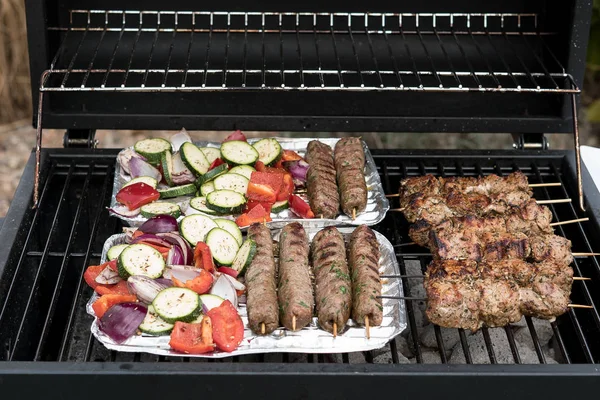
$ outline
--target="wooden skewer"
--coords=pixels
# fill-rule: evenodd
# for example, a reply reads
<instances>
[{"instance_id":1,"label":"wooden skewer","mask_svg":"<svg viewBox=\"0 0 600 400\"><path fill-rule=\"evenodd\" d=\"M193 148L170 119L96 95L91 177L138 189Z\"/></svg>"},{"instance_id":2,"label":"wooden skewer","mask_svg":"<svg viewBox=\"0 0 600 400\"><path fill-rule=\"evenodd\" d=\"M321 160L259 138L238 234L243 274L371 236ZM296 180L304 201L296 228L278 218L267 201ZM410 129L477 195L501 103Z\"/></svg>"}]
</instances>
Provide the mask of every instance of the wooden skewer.
<instances>
[{"instance_id":1,"label":"wooden skewer","mask_svg":"<svg viewBox=\"0 0 600 400\"><path fill-rule=\"evenodd\" d=\"M353 220L356 219L356 208L353 208L352 213L352 218Z\"/></svg>"},{"instance_id":2,"label":"wooden skewer","mask_svg":"<svg viewBox=\"0 0 600 400\"><path fill-rule=\"evenodd\" d=\"M297 316L293 315L292 320L292 331L296 331L296 317Z\"/></svg>"},{"instance_id":3,"label":"wooden skewer","mask_svg":"<svg viewBox=\"0 0 600 400\"><path fill-rule=\"evenodd\" d=\"M585 217L586 218L581 218L572 220L562 221L551 223L548 225L552 227L554 226L563 225L573 223L589 221L589 218Z\"/></svg>"},{"instance_id":4,"label":"wooden skewer","mask_svg":"<svg viewBox=\"0 0 600 400\"><path fill-rule=\"evenodd\" d=\"M266 219L267 218L263 217L263 225L266 226Z\"/></svg>"},{"instance_id":5,"label":"wooden skewer","mask_svg":"<svg viewBox=\"0 0 600 400\"><path fill-rule=\"evenodd\" d=\"M380 278L396 278L415 279L424 279L424 275L410 275L394 274L390 274L388 275L380 275ZM589 281L592 279L588 277L573 277L572 279L575 281Z\"/></svg>"},{"instance_id":6,"label":"wooden skewer","mask_svg":"<svg viewBox=\"0 0 600 400\"><path fill-rule=\"evenodd\" d=\"M549 182L547 183L543 183L531 184L527 185L531 188L542 187L551 187L562 186L562 183L558 182Z\"/></svg>"},{"instance_id":7,"label":"wooden skewer","mask_svg":"<svg viewBox=\"0 0 600 400\"><path fill-rule=\"evenodd\" d=\"M333 324L333 336L334 338L337 337L337 324L335 321Z\"/></svg>"},{"instance_id":8,"label":"wooden skewer","mask_svg":"<svg viewBox=\"0 0 600 400\"><path fill-rule=\"evenodd\" d=\"M571 304L568 304L568 307L573 308L593 309L594 307L590 305Z\"/></svg>"},{"instance_id":9,"label":"wooden skewer","mask_svg":"<svg viewBox=\"0 0 600 400\"><path fill-rule=\"evenodd\" d=\"M366 335L367 339L370 339L370 334L369 317L367 316L365 316L365 325Z\"/></svg>"},{"instance_id":10,"label":"wooden skewer","mask_svg":"<svg viewBox=\"0 0 600 400\"><path fill-rule=\"evenodd\" d=\"M394 245L394 247L401 247L414 245L417 243L413 242L409 242L407 243L403 243Z\"/></svg>"},{"instance_id":11,"label":"wooden skewer","mask_svg":"<svg viewBox=\"0 0 600 400\"><path fill-rule=\"evenodd\" d=\"M387 194L386 197L388 198L399 197L399 193L395 193L397 194Z\"/></svg>"},{"instance_id":12,"label":"wooden skewer","mask_svg":"<svg viewBox=\"0 0 600 400\"><path fill-rule=\"evenodd\" d=\"M577 253L575 252L571 254L575 257L579 257L596 256L600 256L600 253Z\"/></svg>"},{"instance_id":13,"label":"wooden skewer","mask_svg":"<svg viewBox=\"0 0 600 400\"><path fill-rule=\"evenodd\" d=\"M570 203L573 201L569 198L565 198L567 199L561 199L541 200L536 200L537 205L552 204L566 203Z\"/></svg>"},{"instance_id":14,"label":"wooden skewer","mask_svg":"<svg viewBox=\"0 0 600 400\"><path fill-rule=\"evenodd\" d=\"M393 212L402 212L406 209L404 208L397 208L395 209L391 209L388 211Z\"/></svg>"},{"instance_id":15,"label":"wooden skewer","mask_svg":"<svg viewBox=\"0 0 600 400\"><path fill-rule=\"evenodd\" d=\"M264 335L266 331L266 327L264 322L262 323L261 324L261 334Z\"/></svg>"},{"instance_id":16,"label":"wooden skewer","mask_svg":"<svg viewBox=\"0 0 600 400\"><path fill-rule=\"evenodd\" d=\"M573 280L576 281L588 281L592 279L588 277L587 277L573 277Z\"/></svg>"}]
</instances>

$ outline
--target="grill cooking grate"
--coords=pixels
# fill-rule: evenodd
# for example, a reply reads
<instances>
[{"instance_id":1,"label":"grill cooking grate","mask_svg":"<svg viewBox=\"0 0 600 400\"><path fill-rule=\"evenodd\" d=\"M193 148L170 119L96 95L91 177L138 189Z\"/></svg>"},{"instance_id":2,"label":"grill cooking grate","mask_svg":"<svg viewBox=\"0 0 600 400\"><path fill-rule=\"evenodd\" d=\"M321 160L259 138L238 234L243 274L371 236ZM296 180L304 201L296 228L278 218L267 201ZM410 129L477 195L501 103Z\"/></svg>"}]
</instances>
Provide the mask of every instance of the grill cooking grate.
<instances>
[{"instance_id":1,"label":"grill cooking grate","mask_svg":"<svg viewBox=\"0 0 600 400\"><path fill-rule=\"evenodd\" d=\"M47 179L43 183L40 207L28 211L0 283L0 361L118 361L122 362L163 361L206 362L205 360L180 357L165 357L108 351L94 339L89 330L91 319L85 312L85 304L93 291L82 281L82 273L88 265L99 262L103 241L121 229L120 220L108 217L105 206L109 201L114 172L115 151L97 151L93 153L76 153L66 150L54 151L47 158L43 170L47 172ZM565 181L562 187L535 188L535 197L539 199L572 197L574 193L565 174L566 163L562 152L536 157L515 151L510 157L499 155L424 156L373 150L386 193L393 193L403 177L431 173L450 176L454 175L503 174L519 169L527 175L532 183ZM600 306L600 266L596 257L576 258L573 265L576 276L588 276L592 281L576 281L573 285L572 302L595 305L594 310L572 309L552 323L553 344L563 363L592 363L600 361L600 317L597 310ZM405 344L403 339L391 343L380 351L339 355L314 355L276 354L236 357L212 362L231 362L400 363L406 360L399 352ZM417 363L450 362L450 349L442 329L435 327L434 332L438 350L431 356L432 350L424 347L420 339L424 329L419 324L419 301L406 301L409 324L408 343ZM573 240L573 251L591 252L600 250L588 240L596 235L593 222L558 226L557 233ZM397 246L397 254L402 274L419 269L423 271L430 260L426 250ZM375 227L397 245L408 242L407 223L399 213L390 213L382 223ZM499 338L485 329L476 335L482 335L490 363L501 362L497 347ZM556 221L572 219L583 216L571 203L550 205ZM457 348L467 363L477 362L467 332L460 330ZM527 327L539 364L548 362L532 320L527 318ZM514 364L524 362L522 350L513 334L513 326L504 329ZM404 292L410 296L422 287L422 279L403 278Z\"/></svg>"},{"instance_id":2,"label":"grill cooking grate","mask_svg":"<svg viewBox=\"0 0 600 400\"><path fill-rule=\"evenodd\" d=\"M537 14L472 14L450 13L425 14L393 13L316 13L140 11L92 10L71 10L69 14L69 26L49 28L62 34L62 42L48 71L42 77L40 91L124 91L128 92L254 90L383 91L516 92L579 93L579 89L558 59L545 38L555 34L541 31Z\"/></svg>"}]
</instances>

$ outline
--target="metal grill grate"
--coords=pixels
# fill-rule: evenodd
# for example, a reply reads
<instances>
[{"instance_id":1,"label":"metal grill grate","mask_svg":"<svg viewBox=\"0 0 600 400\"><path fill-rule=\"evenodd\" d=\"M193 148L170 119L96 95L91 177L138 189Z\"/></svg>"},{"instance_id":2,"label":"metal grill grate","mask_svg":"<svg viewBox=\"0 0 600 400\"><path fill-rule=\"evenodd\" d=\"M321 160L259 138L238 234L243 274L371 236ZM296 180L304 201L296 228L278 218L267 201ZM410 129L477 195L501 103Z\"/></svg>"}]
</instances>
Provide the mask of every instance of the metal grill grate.
<instances>
[{"instance_id":1,"label":"metal grill grate","mask_svg":"<svg viewBox=\"0 0 600 400\"><path fill-rule=\"evenodd\" d=\"M116 151L101 151L77 153L68 150L45 152L43 171L47 171L38 208L29 210L22 224L0 283L0 361L117 361L122 362L161 361L206 362L196 359L110 352L95 340L90 332L91 317L85 313L85 304L93 291L82 281L82 274L87 266L98 262L104 239L122 229L119 220L108 216L105 206L109 201ZM572 197L575 193L572 183L565 172L567 167L564 153L552 152L541 156L526 152L462 154L454 156L447 154L437 156L373 150L386 192L393 193L403 177L431 173L450 176L454 175L503 174L519 169L527 175L532 183L562 181L563 187L536 188L534 196L539 199ZM594 363L600 361L600 290L600 265L596 257L577 258L573 264L575 275L588 277L593 280L573 282L572 302L595 305L594 310L572 309L552 323L553 342L564 363ZM390 342L383 350L364 353L337 355L305 355L277 354L237 357L212 362L234 363L243 362L372 363L390 362L394 364L403 362L400 340ZM417 363L450 362L449 347L440 328L435 327L436 352L434 361L427 357L432 352L422 346L420 339L424 328L418 324L419 302L408 300L407 307L409 324L408 343ZM573 251L590 252L600 250L590 239L598 234L593 222L558 226L557 233L573 241ZM399 213L391 213L376 228L397 245L408 242L408 224ZM423 271L430 260L426 250L399 246L397 254L402 274L416 267ZM555 204L550 206L556 221L573 219L584 216L571 204ZM490 363L500 362L496 347L497 338L485 329L477 334L483 337ZM531 319L527 319L527 326L539 364L548 362ZM513 327L506 327L505 332L514 364L523 362L521 350L513 334ZM459 346L467 363L477 362L466 332L459 331ZM422 286L422 279L403 278L404 292L408 295Z\"/></svg>"},{"instance_id":2,"label":"metal grill grate","mask_svg":"<svg viewBox=\"0 0 600 400\"><path fill-rule=\"evenodd\" d=\"M64 36L49 70L42 75L40 91L125 91L129 92L255 90L361 91L510 92L579 93L579 89L546 40L554 33L541 31L536 14L478 14L318 13L125 11L105 10L71 10L68 26L50 28Z\"/></svg>"}]
</instances>

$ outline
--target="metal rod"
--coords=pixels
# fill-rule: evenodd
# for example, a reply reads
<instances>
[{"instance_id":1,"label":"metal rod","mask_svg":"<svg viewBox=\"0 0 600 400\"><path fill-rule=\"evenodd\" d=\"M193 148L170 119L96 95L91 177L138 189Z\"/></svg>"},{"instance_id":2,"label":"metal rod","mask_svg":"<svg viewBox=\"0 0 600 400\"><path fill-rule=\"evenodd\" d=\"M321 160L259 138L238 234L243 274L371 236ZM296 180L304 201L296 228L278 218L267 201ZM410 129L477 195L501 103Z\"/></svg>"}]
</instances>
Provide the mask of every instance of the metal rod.
<instances>
[{"instance_id":1,"label":"metal rod","mask_svg":"<svg viewBox=\"0 0 600 400\"><path fill-rule=\"evenodd\" d=\"M168 79L169 70L171 65L172 55L174 47L175 39L177 33L175 30L172 35L169 50L166 67L166 71L165 71L162 85L161 85L163 88L166 87L167 77ZM178 21L178 15L176 12L175 17L175 24L177 27Z\"/></svg>"},{"instance_id":2,"label":"metal rod","mask_svg":"<svg viewBox=\"0 0 600 400\"><path fill-rule=\"evenodd\" d=\"M531 74L528 68L516 50L513 43L510 41L507 35L503 35L503 36L505 40L509 45L509 46L516 57L525 71L528 77L532 83L535 88L539 89L541 88L540 86Z\"/></svg>"},{"instance_id":3,"label":"metal rod","mask_svg":"<svg viewBox=\"0 0 600 400\"><path fill-rule=\"evenodd\" d=\"M244 27L245 25L244 34L244 38L243 57L243 61L242 82L242 87L246 87L247 62L247 50L248 28L248 15L247 12L244 16Z\"/></svg>"},{"instance_id":4,"label":"metal rod","mask_svg":"<svg viewBox=\"0 0 600 400\"><path fill-rule=\"evenodd\" d=\"M285 68L284 63L284 45L282 29L282 16L280 13L279 18L279 25L280 33L279 31L280 47L280 58L281 58L280 62L281 68L280 66L281 72L280 70L281 87L285 87L285 76L284 72Z\"/></svg>"},{"instance_id":5,"label":"metal rod","mask_svg":"<svg viewBox=\"0 0 600 400\"><path fill-rule=\"evenodd\" d=\"M230 43L230 30L231 26L230 15L228 15L227 18L227 26L226 43L224 59L224 63L222 81L222 86L223 88L227 87L228 62Z\"/></svg>"},{"instance_id":6,"label":"metal rod","mask_svg":"<svg viewBox=\"0 0 600 400\"><path fill-rule=\"evenodd\" d=\"M313 16L313 32L315 47L317 59L319 75L320 82L321 84L321 88L325 87L323 75L321 71L322 71L322 66L319 51L319 44L318 46L319 41L316 26L316 16L317 15Z\"/></svg>"},{"instance_id":7,"label":"metal rod","mask_svg":"<svg viewBox=\"0 0 600 400\"><path fill-rule=\"evenodd\" d=\"M523 41L527 46L531 53L539 64L543 70L546 76L553 84L556 89L559 89L560 87L554 79L546 67L545 63L543 62L535 50L531 45L527 39L527 36L523 35L521 35ZM505 36L507 40L509 38Z\"/></svg>"},{"instance_id":8,"label":"metal rod","mask_svg":"<svg viewBox=\"0 0 600 400\"><path fill-rule=\"evenodd\" d=\"M444 55L448 63L450 69L453 73L453 75L458 84L459 89L460 88L464 87L463 86L455 71L455 69L452 63L451 59L448 54L441 39L439 34L438 34L436 29L434 25L434 29L435 35L441 48Z\"/></svg>"},{"instance_id":9,"label":"metal rod","mask_svg":"<svg viewBox=\"0 0 600 400\"><path fill-rule=\"evenodd\" d=\"M148 55L147 67L143 77L143 80L141 86L145 88L146 84L151 64L158 37L159 32L156 32L153 40L149 56ZM161 14L159 12L158 17L158 22L160 25L160 16Z\"/></svg>"},{"instance_id":10,"label":"metal rod","mask_svg":"<svg viewBox=\"0 0 600 400\"><path fill-rule=\"evenodd\" d=\"M356 43L355 43L351 28L351 16L348 16L348 33L350 37L354 56L356 62L357 70L360 80L360 86L363 87L365 86L362 71L360 65L359 57L356 48Z\"/></svg>"},{"instance_id":11,"label":"metal rod","mask_svg":"<svg viewBox=\"0 0 600 400\"><path fill-rule=\"evenodd\" d=\"M121 87L125 87L130 71L137 44L139 41L140 35L141 37L142 20L141 13L140 17L140 21L139 28L137 32L135 40L133 44L125 74L124 78L122 82Z\"/></svg>"},{"instance_id":12,"label":"metal rod","mask_svg":"<svg viewBox=\"0 0 600 400\"><path fill-rule=\"evenodd\" d=\"M184 75L182 80L181 87L185 87L187 83L187 80L188 74L191 58L192 49L194 38L194 31L192 30L190 34L190 37L188 47L185 67L184 71ZM192 26L195 26L196 22L194 14L192 17ZM166 75L165 77L165 83L166 81Z\"/></svg>"},{"instance_id":13,"label":"metal rod","mask_svg":"<svg viewBox=\"0 0 600 400\"><path fill-rule=\"evenodd\" d=\"M463 47L458 39L457 35L456 35L453 30L452 35L469 69L478 87L478 88L482 88L483 86L480 81L475 72L471 62L467 56L465 51Z\"/></svg>"},{"instance_id":14,"label":"metal rod","mask_svg":"<svg viewBox=\"0 0 600 400\"><path fill-rule=\"evenodd\" d=\"M578 117L576 101L576 96L574 93L571 97L572 107L574 135L576 164L578 196L579 198L579 204L581 211L586 211L584 201L582 181L581 162L580 146L580 142L578 124Z\"/></svg>"},{"instance_id":15,"label":"metal rod","mask_svg":"<svg viewBox=\"0 0 600 400\"><path fill-rule=\"evenodd\" d=\"M384 28L384 32L383 34L388 48L388 52L396 75L399 83L399 87L402 88L404 85L401 77L399 71L396 59L393 53L392 47L389 41L388 36L388 35L385 29L386 23L385 15L383 16L382 17L382 25Z\"/></svg>"},{"instance_id":16,"label":"metal rod","mask_svg":"<svg viewBox=\"0 0 600 400\"><path fill-rule=\"evenodd\" d=\"M115 58L117 52L122 39L123 35L125 31L125 13L123 13L122 16L122 25L120 31L120 33L112 53L111 56L108 67L105 72L104 75L101 86L101 88L105 88L110 73L112 69L112 68Z\"/></svg>"},{"instance_id":17,"label":"metal rod","mask_svg":"<svg viewBox=\"0 0 600 400\"><path fill-rule=\"evenodd\" d=\"M202 87L206 87L208 72L207 74L209 64L210 54L210 50L212 37L213 31L212 33L213 27L213 15L211 12L210 17L210 29L208 37L207 45L206 49L205 62L203 81Z\"/></svg>"},{"instance_id":18,"label":"metal rod","mask_svg":"<svg viewBox=\"0 0 600 400\"><path fill-rule=\"evenodd\" d=\"M514 75L513 74L511 69L508 65L505 59L500 54L498 50L493 42L491 35L486 35L486 36L497 57L496 58L501 60L506 70L506 71L512 79L515 85L517 90L522 90L521 86ZM486 31L487 33L487 29L486 27Z\"/></svg>"},{"instance_id":19,"label":"metal rod","mask_svg":"<svg viewBox=\"0 0 600 400\"><path fill-rule=\"evenodd\" d=\"M301 48L300 40L299 27L299 17L297 14L296 19L296 29L297 51L299 60L300 78L300 86L302 89L305 85L304 79L303 64Z\"/></svg>"},{"instance_id":20,"label":"metal rod","mask_svg":"<svg viewBox=\"0 0 600 400\"><path fill-rule=\"evenodd\" d=\"M265 35L264 31L265 23L265 15L263 12L262 17L262 25L263 29L262 38L262 72L261 70L262 76L262 87L264 88L266 85L266 62L265 41Z\"/></svg>"},{"instance_id":21,"label":"metal rod","mask_svg":"<svg viewBox=\"0 0 600 400\"><path fill-rule=\"evenodd\" d=\"M101 36L96 45L92 57L88 66L88 69L82 81L81 88L85 87L86 84L93 66L93 65L98 53L98 51L107 31L106 29L107 25L105 25L105 28L102 32Z\"/></svg>"},{"instance_id":22,"label":"metal rod","mask_svg":"<svg viewBox=\"0 0 600 400\"><path fill-rule=\"evenodd\" d=\"M341 69L342 71L340 60L338 53L337 47L334 30L333 27L333 15L331 15L330 19L330 23L331 35L333 43L334 53L337 62L338 70L338 76L340 87L343 88L344 86L342 74Z\"/></svg>"},{"instance_id":23,"label":"metal rod","mask_svg":"<svg viewBox=\"0 0 600 400\"><path fill-rule=\"evenodd\" d=\"M75 61L78 55L82 45L89 31L90 18L90 14L88 12L88 18L86 28L78 44L74 54L68 66L67 71L65 74L61 83L61 87L65 87L65 85L67 81L71 71L73 69Z\"/></svg>"},{"instance_id":24,"label":"metal rod","mask_svg":"<svg viewBox=\"0 0 600 400\"><path fill-rule=\"evenodd\" d=\"M430 63L432 68L432 70L438 82L440 88L442 88L443 84L439 75L436 70L433 60L424 42L423 37L419 29L419 25L418 24L419 19L417 16L417 27L416 25L417 32L421 45L422 45L425 52L426 56Z\"/></svg>"},{"instance_id":25,"label":"metal rod","mask_svg":"<svg viewBox=\"0 0 600 400\"><path fill-rule=\"evenodd\" d=\"M366 14L365 17L365 33L367 37L372 60L374 64L375 69L377 72L378 79L380 83L380 87L384 87L385 86L382 79L379 69L378 62L375 54L371 37L368 31L368 14Z\"/></svg>"}]
</instances>

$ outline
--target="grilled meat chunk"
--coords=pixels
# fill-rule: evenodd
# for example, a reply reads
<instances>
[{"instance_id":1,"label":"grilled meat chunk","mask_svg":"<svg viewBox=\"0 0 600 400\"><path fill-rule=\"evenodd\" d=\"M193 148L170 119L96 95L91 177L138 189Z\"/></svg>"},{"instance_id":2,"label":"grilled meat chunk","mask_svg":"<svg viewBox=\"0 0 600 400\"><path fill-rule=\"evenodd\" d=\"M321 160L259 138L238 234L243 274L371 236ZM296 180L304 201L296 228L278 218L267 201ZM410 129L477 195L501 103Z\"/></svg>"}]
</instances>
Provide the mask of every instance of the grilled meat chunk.
<instances>
[{"instance_id":1,"label":"grilled meat chunk","mask_svg":"<svg viewBox=\"0 0 600 400\"><path fill-rule=\"evenodd\" d=\"M360 225L351 234L349 245L349 256L350 268L352 279L352 317L355 323L361 325L365 325L365 317L369 317L369 324L376 327L382 323L383 315L383 308L381 299L380 299L382 287L379 275L379 261L380 255L379 244L373 231L367 225Z\"/></svg>"},{"instance_id":2,"label":"grilled meat chunk","mask_svg":"<svg viewBox=\"0 0 600 400\"><path fill-rule=\"evenodd\" d=\"M314 307L313 292L309 262L309 242L305 231L300 223L295 222L286 225L282 230L280 239L279 268L279 278L278 293L280 312L280 320L285 327L290 330L299 330L308 325L311 321ZM295 316L295 324L292 322Z\"/></svg>"},{"instance_id":3,"label":"grilled meat chunk","mask_svg":"<svg viewBox=\"0 0 600 400\"><path fill-rule=\"evenodd\" d=\"M278 308L278 303L276 285L276 265L273 254L273 243L270 231L267 227L261 224L255 223L248 228L248 236L256 242L257 250L253 259L246 272L247 302L247 306L249 326L254 333L258 334L262 334L262 323L265 326L264 333L269 334L279 327Z\"/></svg>"},{"instance_id":4,"label":"grilled meat chunk","mask_svg":"<svg viewBox=\"0 0 600 400\"><path fill-rule=\"evenodd\" d=\"M350 216L357 215L365 210L367 202L367 189L364 175L365 157L364 151L361 140L355 137L347 137L341 139L335 144L334 155L336 173L340 196L340 201L343 212Z\"/></svg>"},{"instance_id":5,"label":"grilled meat chunk","mask_svg":"<svg viewBox=\"0 0 600 400\"><path fill-rule=\"evenodd\" d=\"M318 323L326 331L333 332L333 325L336 324L338 333L343 331L349 318L352 303L351 290L351 284L346 257L346 250L343 237L335 227L326 227L315 235L312 242L311 255L314 272L316 305Z\"/></svg>"},{"instance_id":6,"label":"grilled meat chunk","mask_svg":"<svg viewBox=\"0 0 600 400\"><path fill-rule=\"evenodd\" d=\"M316 217L321 217L329 219L336 218L340 207L340 202L336 177L336 171L331 147L314 139L308 143L305 159L309 165L307 173L307 189L310 206Z\"/></svg>"}]
</instances>

